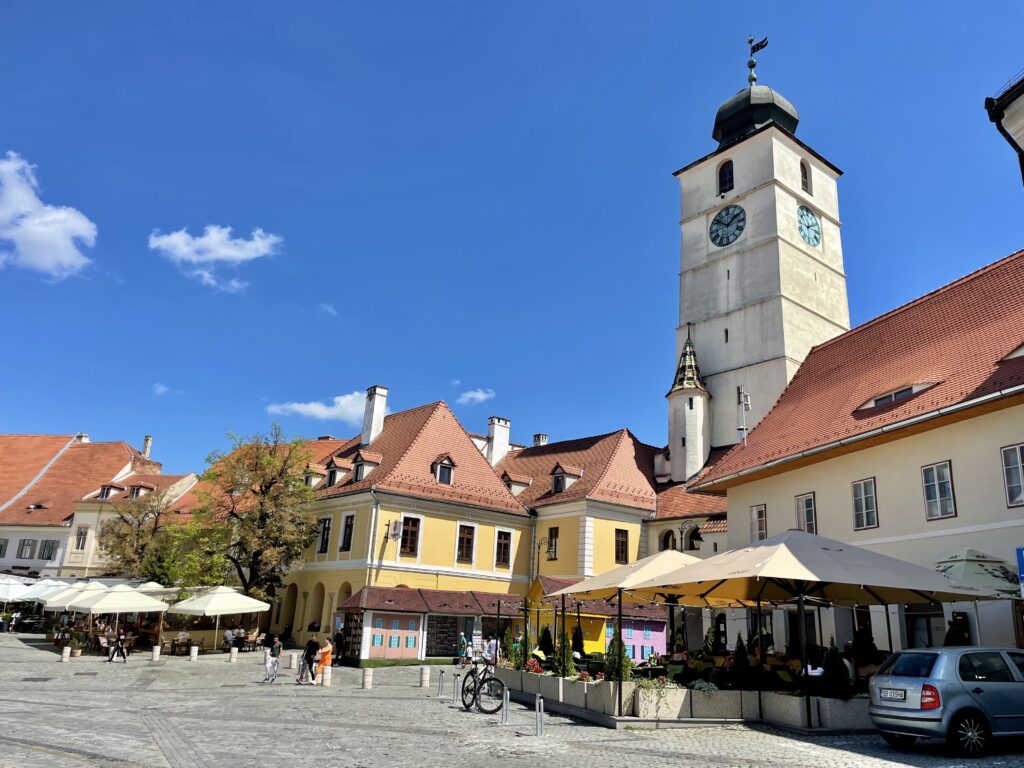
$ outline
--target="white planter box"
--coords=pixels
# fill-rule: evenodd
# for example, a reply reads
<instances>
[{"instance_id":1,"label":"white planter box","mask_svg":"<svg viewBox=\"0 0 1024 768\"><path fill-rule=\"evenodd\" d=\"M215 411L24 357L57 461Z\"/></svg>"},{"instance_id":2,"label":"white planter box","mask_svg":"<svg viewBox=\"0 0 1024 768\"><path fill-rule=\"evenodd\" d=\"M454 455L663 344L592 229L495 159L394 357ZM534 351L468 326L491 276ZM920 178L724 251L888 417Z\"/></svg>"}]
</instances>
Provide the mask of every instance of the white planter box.
<instances>
[{"instance_id":1,"label":"white planter box","mask_svg":"<svg viewBox=\"0 0 1024 768\"><path fill-rule=\"evenodd\" d=\"M696 691L692 692L692 701L693 717L698 718L723 719L742 719L742 710L741 691L724 691L720 690L709 694Z\"/></svg>"},{"instance_id":2,"label":"white planter box","mask_svg":"<svg viewBox=\"0 0 1024 768\"><path fill-rule=\"evenodd\" d=\"M875 728L868 713L869 698L855 698L847 700L824 698L817 698L817 707L821 727L838 730L874 730Z\"/></svg>"},{"instance_id":3,"label":"white planter box","mask_svg":"<svg viewBox=\"0 0 1024 768\"><path fill-rule=\"evenodd\" d=\"M540 693L540 680L545 676L527 672L522 672L522 686L521 690L525 693L532 694Z\"/></svg>"},{"instance_id":4,"label":"white planter box","mask_svg":"<svg viewBox=\"0 0 1024 768\"><path fill-rule=\"evenodd\" d=\"M585 709L588 690L592 688L594 684L578 681L574 681L566 679L562 684L562 703L581 709Z\"/></svg>"},{"instance_id":5,"label":"white planter box","mask_svg":"<svg viewBox=\"0 0 1024 768\"><path fill-rule=\"evenodd\" d=\"M808 724L807 713L807 707L803 696L791 695L783 693L766 691L762 693L763 711L763 719L768 722L786 726L808 728L818 727L817 708L814 701L811 702L811 712L812 722Z\"/></svg>"},{"instance_id":6,"label":"white planter box","mask_svg":"<svg viewBox=\"0 0 1024 768\"><path fill-rule=\"evenodd\" d=\"M539 693L543 696L546 701L558 702L562 702L562 688L563 678L545 675L540 677L539 684Z\"/></svg>"},{"instance_id":7,"label":"white planter box","mask_svg":"<svg viewBox=\"0 0 1024 768\"><path fill-rule=\"evenodd\" d=\"M653 691L637 688L634 694L634 716L645 719L678 719L689 718L689 704L688 697L694 695L691 691L681 688L668 687Z\"/></svg>"},{"instance_id":8,"label":"white planter box","mask_svg":"<svg viewBox=\"0 0 1024 768\"><path fill-rule=\"evenodd\" d=\"M742 709L742 718L746 721L758 721L761 717L761 711L758 704L758 691L741 691Z\"/></svg>"},{"instance_id":9,"label":"white planter box","mask_svg":"<svg viewBox=\"0 0 1024 768\"><path fill-rule=\"evenodd\" d=\"M495 676L502 680L508 690L513 691L522 691L522 671L507 668L497 667L495 670Z\"/></svg>"},{"instance_id":10,"label":"white planter box","mask_svg":"<svg viewBox=\"0 0 1024 768\"><path fill-rule=\"evenodd\" d=\"M618 716L618 683L614 682L604 681L589 687L587 694L587 709L607 715ZM633 700L635 684L631 682L623 682L622 687L622 716L630 716L633 711Z\"/></svg>"}]
</instances>

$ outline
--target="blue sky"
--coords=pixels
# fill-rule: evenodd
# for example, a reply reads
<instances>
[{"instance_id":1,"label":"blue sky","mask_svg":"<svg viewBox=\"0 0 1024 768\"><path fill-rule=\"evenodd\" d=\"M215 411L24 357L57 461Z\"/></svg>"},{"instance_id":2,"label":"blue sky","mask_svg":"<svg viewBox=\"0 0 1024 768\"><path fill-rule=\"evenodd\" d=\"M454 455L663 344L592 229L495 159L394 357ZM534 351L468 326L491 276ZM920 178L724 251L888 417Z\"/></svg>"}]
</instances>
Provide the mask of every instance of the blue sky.
<instances>
[{"instance_id":1,"label":"blue sky","mask_svg":"<svg viewBox=\"0 0 1024 768\"><path fill-rule=\"evenodd\" d=\"M710 134L716 106L744 86L747 34L771 38L759 61L760 82L780 90L801 112L799 136L846 172L839 185L852 321L867 319L1024 246L1024 191L1014 156L983 111L983 101L1023 66L1019 38L1024 8L1019 2L981 4L968 15L954 3L483 3L478 2L386 3L4 3L0 39L0 158L0 226L0 308L6 365L0 395L0 431L90 433L94 439L140 439L150 432L166 471L202 470L207 452L226 446L225 431L252 433L277 418L292 434L354 434L352 422L267 412L273 405L308 402L305 413L342 417L359 411L356 394L375 382L390 386L392 411L445 398L470 431L483 431L490 414L509 417L515 441L542 430L558 440L628 427L648 442L664 443L678 296L678 187L670 172L714 149ZM29 224L10 225L12 199L31 212Z\"/></svg>"}]
</instances>

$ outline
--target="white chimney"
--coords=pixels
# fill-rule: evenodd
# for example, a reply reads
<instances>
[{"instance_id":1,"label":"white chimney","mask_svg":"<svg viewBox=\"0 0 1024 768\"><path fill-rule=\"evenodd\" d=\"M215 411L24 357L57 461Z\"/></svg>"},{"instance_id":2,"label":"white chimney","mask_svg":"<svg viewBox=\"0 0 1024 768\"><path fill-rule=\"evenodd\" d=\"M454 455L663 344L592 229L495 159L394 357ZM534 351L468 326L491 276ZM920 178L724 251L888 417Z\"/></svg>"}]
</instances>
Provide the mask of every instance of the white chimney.
<instances>
[{"instance_id":1,"label":"white chimney","mask_svg":"<svg viewBox=\"0 0 1024 768\"><path fill-rule=\"evenodd\" d=\"M143 443L142 452L143 457L150 458L152 443L152 435L145 435Z\"/></svg>"},{"instance_id":2,"label":"white chimney","mask_svg":"<svg viewBox=\"0 0 1024 768\"><path fill-rule=\"evenodd\" d=\"M361 439L361 445L369 445L379 436L382 430L385 414L388 388L380 385L368 387L364 409L363 429Z\"/></svg>"},{"instance_id":3,"label":"white chimney","mask_svg":"<svg viewBox=\"0 0 1024 768\"><path fill-rule=\"evenodd\" d=\"M533 447L539 447L544 446L548 444L548 435L543 433L537 433L533 435Z\"/></svg>"},{"instance_id":4,"label":"white chimney","mask_svg":"<svg viewBox=\"0 0 1024 768\"><path fill-rule=\"evenodd\" d=\"M490 416L488 422L486 457L491 466L495 466L508 454L510 445L510 420L501 417Z\"/></svg>"},{"instance_id":5,"label":"white chimney","mask_svg":"<svg viewBox=\"0 0 1024 768\"><path fill-rule=\"evenodd\" d=\"M88 434L83 432L75 434L75 442L80 443L90 443L90 438Z\"/></svg>"}]
</instances>

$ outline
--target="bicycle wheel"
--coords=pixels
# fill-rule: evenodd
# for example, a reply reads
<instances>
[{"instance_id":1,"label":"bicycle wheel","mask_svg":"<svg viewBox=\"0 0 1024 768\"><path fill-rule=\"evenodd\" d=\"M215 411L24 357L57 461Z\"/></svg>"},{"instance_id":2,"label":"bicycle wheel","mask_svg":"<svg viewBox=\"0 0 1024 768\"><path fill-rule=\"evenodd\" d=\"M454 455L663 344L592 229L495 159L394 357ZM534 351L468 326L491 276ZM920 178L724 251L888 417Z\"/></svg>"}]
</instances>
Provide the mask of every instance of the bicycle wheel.
<instances>
[{"instance_id":1,"label":"bicycle wheel","mask_svg":"<svg viewBox=\"0 0 1024 768\"><path fill-rule=\"evenodd\" d=\"M505 691L505 685L500 679L493 677L489 677L481 682L477 689L476 701L478 709L485 714L495 714L500 710L503 702Z\"/></svg>"},{"instance_id":2,"label":"bicycle wheel","mask_svg":"<svg viewBox=\"0 0 1024 768\"><path fill-rule=\"evenodd\" d=\"M467 672L462 684L461 695L462 704L467 711L472 708L474 703L477 677L475 670Z\"/></svg>"}]
</instances>

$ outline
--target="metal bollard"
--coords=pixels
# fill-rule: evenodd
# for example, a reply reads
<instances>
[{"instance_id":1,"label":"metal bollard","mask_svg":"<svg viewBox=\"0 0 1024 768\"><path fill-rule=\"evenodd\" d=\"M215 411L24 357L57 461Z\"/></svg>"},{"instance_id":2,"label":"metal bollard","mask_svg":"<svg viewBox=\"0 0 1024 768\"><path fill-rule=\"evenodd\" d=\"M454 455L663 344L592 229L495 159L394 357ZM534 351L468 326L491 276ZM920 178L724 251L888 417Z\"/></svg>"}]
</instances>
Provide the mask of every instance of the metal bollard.
<instances>
[{"instance_id":1,"label":"metal bollard","mask_svg":"<svg viewBox=\"0 0 1024 768\"><path fill-rule=\"evenodd\" d=\"M151 661L159 661L161 653L161 645L154 645L151 650Z\"/></svg>"},{"instance_id":2,"label":"metal bollard","mask_svg":"<svg viewBox=\"0 0 1024 768\"><path fill-rule=\"evenodd\" d=\"M535 696L536 733L535 736L544 736L544 723L543 725L544 709L543 698L538 692Z\"/></svg>"},{"instance_id":3,"label":"metal bollard","mask_svg":"<svg viewBox=\"0 0 1024 768\"><path fill-rule=\"evenodd\" d=\"M198 660L199 651L199 647L196 645L192 645L189 650L189 661L194 662Z\"/></svg>"},{"instance_id":4,"label":"metal bollard","mask_svg":"<svg viewBox=\"0 0 1024 768\"><path fill-rule=\"evenodd\" d=\"M510 695L509 690L505 687L503 694L500 724L505 725L509 724L510 714L509 710L510 706Z\"/></svg>"},{"instance_id":5,"label":"metal bollard","mask_svg":"<svg viewBox=\"0 0 1024 768\"><path fill-rule=\"evenodd\" d=\"M438 682L438 689L437 698L439 699L443 698L443 690L445 670L441 669L440 672Z\"/></svg>"},{"instance_id":6,"label":"metal bollard","mask_svg":"<svg viewBox=\"0 0 1024 768\"><path fill-rule=\"evenodd\" d=\"M236 647L231 647L229 654L229 660L228 658L229 663L236 663L238 658L238 653L239 649Z\"/></svg>"},{"instance_id":7,"label":"metal bollard","mask_svg":"<svg viewBox=\"0 0 1024 768\"><path fill-rule=\"evenodd\" d=\"M458 699L458 695L460 674L455 672L453 680L453 691L452 696L451 703L456 703Z\"/></svg>"},{"instance_id":8,"label":"metal bollard","mask_svg":"<svg viewBox=\"0 0 1024 768\"><path fill-rule=\"evenodd\" d=\"M297 652L293 652L288 654L288 662L286 666L287 669L298 669L298 658L299 654Z\"/></svg>"},{"instance_id":9,"label":"metal bollard","mask_svg":"<svg viewBox=\"0 0 1024 768\"><path fill-rule=\"evenodd\" d=\"M62 648L60 661L63 663L69 663L71 656L71 648L68 644Z\"/></svg>"},{"instance_id":10,"label":"metal bollard","mask_svg":"<svg viewBox=\"0 0 1024 768\"><path fill-rule=\"evenodd\" d=\"M332 683L332 667L329 665L325 666L321 675L321 683L322 687L331 687Z\"/></svg>"},{"instance_id":11,"label":"metal bollard","mask_svg":"<svg viewBox=\"0 0 1024 768\"><path fill-rule=\"evenodd\" d=\"M429 667L420 667L420 677L419 688L429 688L430 682L430 671Z\"/></svg>"},{"instance_id":12,"label":"metal bollard","mask_svg":"<svg viewBox=\"0 0 1024 768\"><path fill-rule=\"evenodd\" d=\"M373 668L364 668L362 671L362 690L371 690L373 687Z\"/></svg>"}]
</instances>

